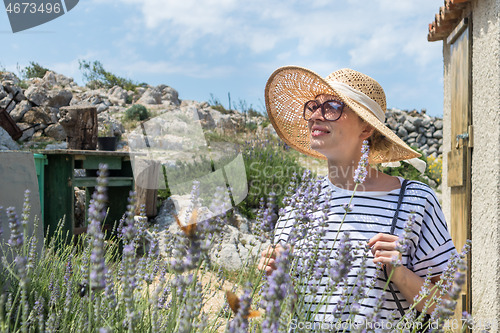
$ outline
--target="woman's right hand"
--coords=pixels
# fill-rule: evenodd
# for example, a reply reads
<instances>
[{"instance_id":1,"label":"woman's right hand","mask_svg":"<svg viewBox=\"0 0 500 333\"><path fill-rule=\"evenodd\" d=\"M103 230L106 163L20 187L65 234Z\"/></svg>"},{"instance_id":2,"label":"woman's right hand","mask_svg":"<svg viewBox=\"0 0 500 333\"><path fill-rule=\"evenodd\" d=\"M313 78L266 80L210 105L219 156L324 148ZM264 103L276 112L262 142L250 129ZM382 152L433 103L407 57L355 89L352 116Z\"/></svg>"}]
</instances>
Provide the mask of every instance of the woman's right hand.
<instances>
[{"instance_id":1,"label":"woman's right hand","mask_svg":"<svg viewBox=\"0 0 500 333\"><path fill-rule=\"evenodd\" d=\"M275 260L284 250L284 248L279 244L275 246L270 245L266 250L265 250L261 253L261 257L257 266L260 271L265 271L265 272L267 276L271 275L274 270L276 270Z\"/></svg>"}]
</instances>

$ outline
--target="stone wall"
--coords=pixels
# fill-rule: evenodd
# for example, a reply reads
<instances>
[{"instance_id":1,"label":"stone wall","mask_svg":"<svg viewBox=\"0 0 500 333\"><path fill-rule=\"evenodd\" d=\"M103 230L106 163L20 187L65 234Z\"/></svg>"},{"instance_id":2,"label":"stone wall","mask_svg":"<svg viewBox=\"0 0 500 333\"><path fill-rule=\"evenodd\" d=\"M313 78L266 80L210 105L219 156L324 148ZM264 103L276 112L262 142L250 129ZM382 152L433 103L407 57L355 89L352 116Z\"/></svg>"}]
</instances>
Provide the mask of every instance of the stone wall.
<instances>
[{"instance_id":1,"label":"stone wall","mask_svg":"<svg viewBox=\"0 0 500 333\"><path fill-rule=\"evenodd\" d=\"M443 132L443 122L441 118L437 117L433 117L426 114L425 110L418 112L414 110L408 112L393 108L388 110L386 113L386 125L390 128L404 141L408 144L421 150L424 156L432 156L437 157L442 154Z\"/></svg>"}]
</instances>

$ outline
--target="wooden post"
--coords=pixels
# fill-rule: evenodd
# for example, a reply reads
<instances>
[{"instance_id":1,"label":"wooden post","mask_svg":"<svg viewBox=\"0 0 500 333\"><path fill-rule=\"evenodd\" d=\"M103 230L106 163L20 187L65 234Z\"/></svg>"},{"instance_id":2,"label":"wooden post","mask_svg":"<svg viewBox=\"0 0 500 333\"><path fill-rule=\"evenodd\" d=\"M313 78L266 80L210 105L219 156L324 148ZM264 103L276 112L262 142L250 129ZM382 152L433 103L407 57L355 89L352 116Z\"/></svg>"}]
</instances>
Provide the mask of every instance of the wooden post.
<instances>
[{"instance_id":1,"label":"wooden post","mask_svg":"<svg viewBox=\"0 0 500 333\"><path fill-rule=\"evenodd\" d=\"M62 107L60 108L61 118L60 123L63 127L67 135L68 149L83 150L95 150L97 145L97 133L98 129L97 118L97 110L95 106L81 105L74 106Z\"/></svg>"},{"instance_id":2,"label":"wooden post","mask_svg":"<svg viewBox=\"0 0 500 333\"><path fill-rule=\"evenodd\" d=\"M150 160L140 160L143 165L137 175L134 169L135 183L135 189L137 197L137 203L136 214L139 215L141 205L145 205L145 212L147 217L153 217L157 215L157 200L159 176L162 169L161 165L158 161ZM144 166L145 163L148 166Z\"/></svg>"}]
</instances>

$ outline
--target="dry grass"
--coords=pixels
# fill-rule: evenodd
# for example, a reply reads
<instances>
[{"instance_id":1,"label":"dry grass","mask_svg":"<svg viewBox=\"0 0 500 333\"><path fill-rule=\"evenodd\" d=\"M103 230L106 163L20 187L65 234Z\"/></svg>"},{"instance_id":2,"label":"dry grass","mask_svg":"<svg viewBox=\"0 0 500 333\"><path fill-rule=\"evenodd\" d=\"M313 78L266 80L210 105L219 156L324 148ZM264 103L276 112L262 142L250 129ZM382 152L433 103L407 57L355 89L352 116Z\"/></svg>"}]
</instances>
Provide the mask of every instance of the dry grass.
<instances>
[{"instance_id":1,"label":"dry grass","mask_svg":"<svg viewBox=\"0 0 500 333\"><path fill-rule=\"evenodd\" d=\"M217 318L217 325L220 325L216 332L225 332L225 328L230 309L226 307L227 302L225 294L229 290L233 290L239 296L243 293L243 289L235 284L236 283L226 280L220 280L215 273L208 271L204 271L200 277L199 275L199 281L202 285L204 298L203 303L202 312L208 315L209 323L210 323ZM158 277L149 287L149 292L151 296L161 281ZM174 278L174 273L167 273L164 280L168 281ZM144 291L148 290L145 286Z\"/></svg>"}]
</instances>

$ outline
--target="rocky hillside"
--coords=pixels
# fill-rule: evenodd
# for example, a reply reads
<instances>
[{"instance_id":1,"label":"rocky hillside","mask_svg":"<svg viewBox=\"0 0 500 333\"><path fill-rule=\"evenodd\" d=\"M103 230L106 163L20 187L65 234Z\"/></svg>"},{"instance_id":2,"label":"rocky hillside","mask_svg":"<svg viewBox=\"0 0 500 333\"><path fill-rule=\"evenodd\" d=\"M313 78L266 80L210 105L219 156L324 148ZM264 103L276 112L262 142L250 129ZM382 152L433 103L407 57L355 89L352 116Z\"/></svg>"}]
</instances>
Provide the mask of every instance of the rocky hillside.
<instances>
[{"instance_id":1,"label":"rocky hillside","mask_svg":"<svg viewBox=\"0 0 500 333\"><path fill-rule=\"evenodd\" d=\"M184 111L196 107L204 129L244 129L244 123L253 123L255 126L248 128L255 134L259 134L264 130L262 125L267 126L266 131L274 134L272 127L263 117L246 118L242 113L235 111L221 113L205 102L181 101L176 90L166 85L138 87L133 91L127 91L118 86L108 89L91 89L77 85L72 78L49 71L44 77L21 81L11 72L0 72L0 106L4 108L17 91L14 103L7 110L23 132L23 136L17 142L13 142L5 131L0 128L0 150L36 147L32 142L44 138L61 143L54 147L63 148L66 134L60 123L61 117L60 108L65 106L80 105L93 105L97 108L99 128L109 127L115 135L127 139L127 133L122 121L125 110L133 104L143 104L156 116L176 110ZM391 109L387 111L386 124L409 144L423 151L424 155L441 156L442 132L443 123L440 118L432 117L422 112ZM126 140L121 143L121 149L126 149Z\"/></svg>"},{"instance_id":2,"label":"rocky hillside","mask_svg":"<svg viewBox=\"0 0 500 333\"><path fill-rule=\"evenodd\" d=\"M48 71L43 78L37 78L22 82L12 73L6 72L0 72L0 106L5 107L17 91L15 102L11 104L7 111L23 132L22 136L16 143L9 139L8 135L0 127L0 150L11 149L18 149L22 146L31 147L31 141L36 141L40 138L51 139L56 142L62 142L66 140L66 134L60 123L61 117L60 108L65 106L84 105L92 105L97 108L99 129L110 128L115 136L120 136L126 140L127 133L122 121L125 111L133 104L140 104L146 106L155 117L164 113L177 110L184 111L193 107L197 110L204 129L225 128L237 129L241 127L245 121L260 124L264 121L264 117L245 118L242 113L235 111L222 113L212 108L207 102L185 101L179 100L177 91L166 85L139 87L132 91L126 91L118 86L108 89L98 89L94 90L79 86L70 78ZM55 146L61 148L64 144ZM127 143L123 141L122 147ZM21 87L27 85L26 89Z\"/></svg>"}]
</instances>

